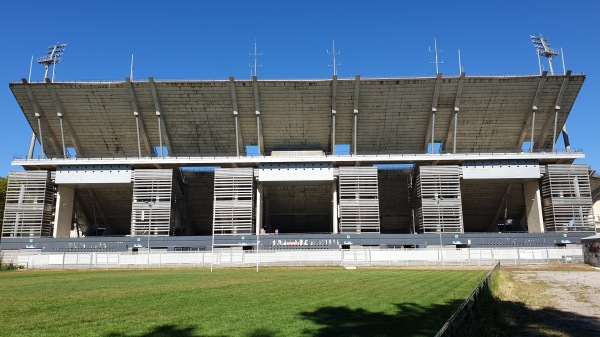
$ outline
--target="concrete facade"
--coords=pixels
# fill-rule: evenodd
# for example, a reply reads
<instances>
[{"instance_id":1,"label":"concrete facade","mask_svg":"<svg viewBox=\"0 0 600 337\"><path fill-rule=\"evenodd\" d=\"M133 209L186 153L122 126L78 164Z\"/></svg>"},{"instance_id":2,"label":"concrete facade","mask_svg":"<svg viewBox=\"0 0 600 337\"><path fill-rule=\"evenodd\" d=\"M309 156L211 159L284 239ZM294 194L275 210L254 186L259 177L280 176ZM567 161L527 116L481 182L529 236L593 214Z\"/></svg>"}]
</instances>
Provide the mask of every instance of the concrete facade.
<instances>
[{"instance_id":1,"label":"concrete facade","mask_svg":"<svg viewBox=\"0 0 600 337\"><path fill-rule=\"evenodd\" d=\"M548 232L546 224L551 218L552 231L593 232L592 194L586 168L572 163L585 156L581 150L557 148L556 143L586 76L569 73L564 75L514 76L442 76L423 78L402 78L297 80L159 81L150 78L146 81L55 83L11 83L11 88L44 151L42 158L16 158L12 164L23 166L27 174L9 176L8 211L3 217L10 225L1 233L4 238L69 237L71 228L81 228L81 235L154 236L246 235L288 233L347 235L494 232ZM23 192L31 186L27 173L45 171L44 188L55 196L42 199L44 211L23 226L22 210L30 208ZM562 188L563 181L572 187ZM570 172L579 172L571 179Z\"/></svg>"}]
</instances>

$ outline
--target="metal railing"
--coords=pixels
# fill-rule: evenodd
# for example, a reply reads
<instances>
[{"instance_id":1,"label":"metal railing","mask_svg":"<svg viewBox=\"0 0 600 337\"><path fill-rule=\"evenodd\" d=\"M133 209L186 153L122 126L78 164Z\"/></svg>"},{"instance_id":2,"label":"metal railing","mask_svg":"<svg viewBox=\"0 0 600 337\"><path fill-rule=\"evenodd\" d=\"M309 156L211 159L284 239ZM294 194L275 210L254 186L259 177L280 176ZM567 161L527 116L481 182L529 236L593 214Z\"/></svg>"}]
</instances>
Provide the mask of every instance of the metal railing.
<instances>
[{"instance_id":1,"label":"metal railing","mask_svg":"<svg viewBox=\"0 0 600 337\"><path fill-rule=\"evenodd\" d=\"M337 266L350 267L373 266L388 267L437 266L491 266L500 262L511 265L521 264L574 263L583 262L583 255L581 247L573 248L475 248L453 249L436 248L420 249L358 249L344 250L316 249L304 250L300 249L288 250L244 250L240 247L216 248L214 252L208 251L191 251L171 252L164 250L129 252L43 252L32 250L3 250L4 263L10 263L32 269L125 268L210 268L273 266Z\"/></svg>"},{"instance_id":2,"label":"metal railing","mask_svg":"<svg viewBox=\"0 0 600 337\"><path fill-rule=\"evenodd\" d=\"M81 157L74 156L65 158L61 155L47 156L38 155L33 158L29 158L25 155L17 155L13 156L13 160L39 161L50 161L63 160L76 161L81 160L85 161L92 160L155 160L174 160L215 159L224 160L222 159L257 158L271 158L270 153L265 153L256 155L239 155L241 156L229 155L185 156L158 156L160 155L129 156ZM404 157L408 158L424 156L438 156L442 157L455 156L486 155L531 155L532 152L516 149L514 150L491 150L488 152L480 151L451 153L443 151L438 153L372 153L350 154L332 154L328 152L323 152L323 157L343 157L350 158L354 157L358 158L373 157ZM583 153L583 148L573 148L568 150L564 149L547 150L541 149L535 149L532 154L576 154Z\"/></svg>"},{"instance_id":3,"label":"metal railing","mask_svg":"<svg viewBox=\"0 0 600 337\"><path fill-rule=\"evenodd\" d=\"M464 324L472 323L472 319L474 316L476 308L475 304L483 290L484 291L489 291L491 282L496 273L500 268L500 261L495 266L478 285L473 291L460 305L442 327L436 334L435 337L448 336L452 336L458 330L464 327Z\"/></svg>"}]
</instances>

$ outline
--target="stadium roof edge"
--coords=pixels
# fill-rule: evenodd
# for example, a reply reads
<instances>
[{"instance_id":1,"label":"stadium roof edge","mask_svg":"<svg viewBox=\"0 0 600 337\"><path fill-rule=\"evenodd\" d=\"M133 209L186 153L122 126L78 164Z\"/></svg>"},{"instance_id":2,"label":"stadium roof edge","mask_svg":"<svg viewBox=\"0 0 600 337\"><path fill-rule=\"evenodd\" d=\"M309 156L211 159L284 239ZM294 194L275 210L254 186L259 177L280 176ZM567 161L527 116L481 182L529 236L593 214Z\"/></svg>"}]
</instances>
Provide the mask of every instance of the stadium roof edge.
<instances>
[{"instance_id":1,"label":"stadium roof edge","mask_svg":"<svg viewBox=\"0 0 600 337\"><path fill-rule=\"evenodd\" d=\"M508 74L492 75L476 74L472 75L466 74L466 77L473 78L516 78L537 77L542 76L539 74ZM278 82L293 81L331 81L331 77L326 78L259 78L258 81ZM158 79L154 78L154 82L230 82L229 78L225 79ZM417 79L427 79L436 78L436 76L413 76L383 77L361 77L360 80L394 80ZM123 80L119 79L113 80L86 80L64 81L55 81L54 84L85 83L121 83L125 81L125 77ZM338 77L337 80L340 81L355 80L355 77ZM461 76L456 74L446 75L442 74L442 78L458 78ZM235 78L236 81L246 81L250 82L253 80L245 77L243 78ZM46 84L46 81L30 81L29 84ZM23 83L22 79L21 81L10 81L10 85L15 84L19 85ZM586 76L584 72L580 73L572 73L571 76ZM148 78L137 80L132 80L132 82L147 82ZM564 74L556 74L547 76L551 77L553 76L557 77L564 76Z\"/></svg>"}]
</instances>

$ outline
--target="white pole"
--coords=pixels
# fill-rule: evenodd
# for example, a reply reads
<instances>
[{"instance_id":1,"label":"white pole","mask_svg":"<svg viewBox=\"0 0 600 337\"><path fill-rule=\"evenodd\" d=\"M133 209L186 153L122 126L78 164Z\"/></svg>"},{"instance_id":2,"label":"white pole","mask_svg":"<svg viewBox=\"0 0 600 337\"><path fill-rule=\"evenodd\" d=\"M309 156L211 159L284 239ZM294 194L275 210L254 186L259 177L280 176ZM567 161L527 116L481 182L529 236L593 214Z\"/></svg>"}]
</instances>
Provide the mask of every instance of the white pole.
<instances>
[{"instance_id":1,"label":"white pole","mask_svg":"<svg viewBox=\"0 0 600 337\"><path fill-rule=\"evenodd\" d=\"M56 65L56 61L54 61L52 69L52 81L50 82L54 82L55 78L55 71Z\"/></svg>"},{"instance_id":2,"label":"white pole","mask_svg":"<svg viewBox=\"0 0 600 337\"><path fill-rule=\"evenodd\" d=\"M152 202L150 202L148 203L149 209L148 219L149 223L148 225L147 240L147 257L148 269L150 266L150 236L151 230L152 210Z\"/></svg>"},{"instance_id":3,"label":"white pole","mask_svg":"<svg viewBox=\"0 0 600 337\"><path fill-rule=\"evenodd\" d=\"M160 157L163 157L163 147L162 138L161 123L161 119L160 112L157 111L156 113L158 121L159 142L160 150Z\"/></svg>"},{"instance_id":4,"label":"white pole","mask_svg":"<svg viewBox=\"0 0 600 337\"><path fill-rule=\"evenodd\" d=\"M131 57L130 74L130 80L133 81L133 69L134 57L133 52Z\"/></svg>"},{"instance_id":5,"label":"white pole","mask_svg":"<svg viewBox=\"0 0 600 337\"><path fill-rule=\"evenodd\" d=\"M435 57L436 73L436 74L439 73L438 60L437 43L435 36L434 39L434 43Z\"/></svg>"},{"instance_id":6,"label":"white pole","mask_svg":"<svg viewBox=\"0 0 600 337\"><path fill-rule=\"evenodd\" d=\"M33 59L33 54L31 57L30 66L28 80L28 82L31 82L32 67Z\"/></svg>"},{"instance_id":7,"label":"white pole","mask_svg":"<svg viewBox=\"0 0 600 337\"><path fill-rule=\"evenodd\" d=\"M213 224L213 228L211 248L211 264L210 268L211 274L213 270L214 258L214 250L215 240L215 236L214 221ZM214 220L214 215L213 218Z\"/></svg>"},{"instance_id":8,"label":"white pole","mask_svg":"<svg viewBox=\"0 0 600 337\"><path fill-rule=\"evenodd\" d=\"M461 61L461 56L460 49L458 49L458 54L459 70L459 74L461 74L463 70L462 64Z\"/></svg>"},{"instance_id":9,"label":"white pole","mask_svg":"<svg viewBox=\"0 0 600 337\"><path fill-rule=\"evenodd\" d=\"M563 70L563 74L566 75L566 70L565 65L564 54L562 46L561 49L561 55Z\"/></svg>"}]
</instances>

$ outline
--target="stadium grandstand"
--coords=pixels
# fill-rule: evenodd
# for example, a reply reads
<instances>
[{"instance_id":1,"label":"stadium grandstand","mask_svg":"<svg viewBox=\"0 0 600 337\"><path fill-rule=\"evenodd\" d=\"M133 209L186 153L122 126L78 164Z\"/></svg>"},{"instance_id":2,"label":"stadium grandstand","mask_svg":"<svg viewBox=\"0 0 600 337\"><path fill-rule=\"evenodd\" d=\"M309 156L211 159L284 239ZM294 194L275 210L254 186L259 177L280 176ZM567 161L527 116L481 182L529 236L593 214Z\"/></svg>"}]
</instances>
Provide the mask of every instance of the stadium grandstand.
<instances>
[{"instance_id":1,"label":"stadium grandstand","mask_svg":"<svg viewBox=\"0 0 600 337\"><path fill-rule=\"evenodd\" d=\"M580 243L580 238L594 234L596 226L593 205L600 183L587 165L573 163L586 155L569 144L566 123L586 76L574 73L550 74L545 71L533 76L449 76L390 78L337 78L302 80L237 79L211 80L131 80L88 82L19 81L9 85L34 133L28 156L16 157L12 164L25 170L10 172L2 237L3 250L32 248L46 250L93 249L125 250L150 245L170 250L210 249L211 243L245 245L254 250L259 234L261 248L283 245L290 249L297 245L339 248L351 246L421 247L429 245L484 246L550 246ZM43 156L33 157L36 141L42 148Z\"/></svg>"}]
</instances>

